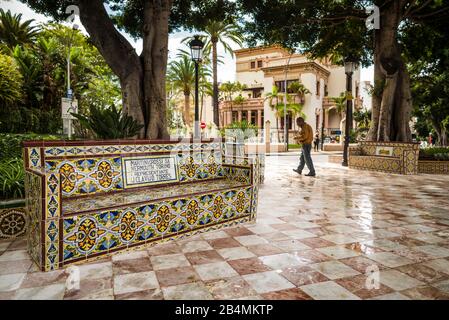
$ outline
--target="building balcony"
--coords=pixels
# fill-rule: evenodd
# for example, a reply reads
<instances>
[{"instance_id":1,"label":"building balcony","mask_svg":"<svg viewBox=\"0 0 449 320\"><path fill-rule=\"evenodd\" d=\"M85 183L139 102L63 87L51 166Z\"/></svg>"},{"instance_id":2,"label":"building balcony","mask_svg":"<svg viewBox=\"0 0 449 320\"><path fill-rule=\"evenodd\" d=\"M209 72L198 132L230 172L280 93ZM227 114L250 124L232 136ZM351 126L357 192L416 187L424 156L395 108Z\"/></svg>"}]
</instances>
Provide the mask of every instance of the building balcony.
<instances>
[{"instance_id":1,"label":"building balcony","mask_svg":"<svg viewBox=\"0 0 449 320\"><path fill-rule=\"evenodd\" d=\"M264 104L264 98L247 98L241 103L237 103L233 101L221 101L220 104L220 110L224 111L239 110L259 110L259 109L263 110Z\"/></svg>"}]
</instances>

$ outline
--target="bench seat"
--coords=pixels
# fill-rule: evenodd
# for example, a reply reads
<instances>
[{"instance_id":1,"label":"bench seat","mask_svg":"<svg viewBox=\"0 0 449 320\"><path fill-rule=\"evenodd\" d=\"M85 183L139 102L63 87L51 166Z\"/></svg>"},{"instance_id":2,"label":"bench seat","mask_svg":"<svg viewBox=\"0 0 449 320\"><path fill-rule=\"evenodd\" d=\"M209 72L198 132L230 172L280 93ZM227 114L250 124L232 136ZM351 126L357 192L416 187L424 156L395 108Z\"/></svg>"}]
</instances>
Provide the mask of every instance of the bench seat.
<instances>
[{"instance_id":1,"label":"bench seat","mask_svg":"<svg viewBox=\"0 0 449 320\"><path fill-rule=\"evenodd\" d=\"M148 189L125 191L78 198L68 198L62 202L62 212L63 216L95 211L101 211L117 207L130 207L142 203L153 202L158 200L175 198L180 197L190 197L194 195L244 187L244 183L237 181L223 178L210 181L202 181L174 186L173 185L162 187Z\"/></svg>"}]
</instances>

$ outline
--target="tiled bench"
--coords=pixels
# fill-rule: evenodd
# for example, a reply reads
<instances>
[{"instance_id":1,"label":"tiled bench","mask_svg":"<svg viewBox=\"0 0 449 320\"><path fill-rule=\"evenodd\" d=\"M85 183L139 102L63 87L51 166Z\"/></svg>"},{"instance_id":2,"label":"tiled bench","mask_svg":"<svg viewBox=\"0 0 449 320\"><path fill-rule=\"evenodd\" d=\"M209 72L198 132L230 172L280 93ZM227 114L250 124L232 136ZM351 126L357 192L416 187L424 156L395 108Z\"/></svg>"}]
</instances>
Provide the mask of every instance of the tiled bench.
<instances>
[{"instance_id":1,"label":"tiled bench","mask_svg":"<svg viewBox=\"0 0 449 320\"><path fill-rule=\"evenodd\" d=\"M418 174L419 143L385 142L362 141L356 146L350 146L349 151L349 167L357 169L392 173L408 175L414 175Z\"/></svg>"},{"instance_id":2,"label":"tiled bench","mask_svg":"<svg viewBox=\"0 0 449 320\"><path fill-rule=\"evenodd\" d=\"M244 158L223 156L222 142L210 140L199 143L183 143L168 141L105 141L75 142L53 141L49 142L31 141L24 143L24 155L26 171L26 204L29 221L28 236L28 252L43 271L54 270L73 263L77 263L139 246L153 244L254 220L256 216L258 187L260 176L259 158Z\"/></svg>"}]
</instances>

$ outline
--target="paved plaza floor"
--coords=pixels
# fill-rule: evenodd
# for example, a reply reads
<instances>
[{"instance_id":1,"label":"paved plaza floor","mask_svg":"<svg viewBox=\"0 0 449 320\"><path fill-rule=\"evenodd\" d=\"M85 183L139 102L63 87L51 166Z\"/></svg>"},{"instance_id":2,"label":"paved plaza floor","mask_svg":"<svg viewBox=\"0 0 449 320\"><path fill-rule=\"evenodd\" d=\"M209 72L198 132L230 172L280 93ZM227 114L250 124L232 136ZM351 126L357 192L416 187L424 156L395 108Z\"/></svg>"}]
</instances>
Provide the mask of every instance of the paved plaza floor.
<instances>
[{"instance_id":1,"label":"paved plaza floor","mask_svg":"<svg viewBox=\"0 0 449 320\"><path fill-rule=\"evenodd\" d=\"M79 266L81 280L79 289L69 289L66 284L69 273L64 270L45 273L37 271L26 251L26 240L0 241L0 299L324 299L449 299L449 180L447 176L427 175L405 176L349 170L338 165L327 163L326 156L314 155L317 169L317 178L296 175L291 169L297 165L297 156L267 157L266 182L261 188L257 223L204 234L186 240L173 242L115 256Z\"/></svg>"}]
</instances>

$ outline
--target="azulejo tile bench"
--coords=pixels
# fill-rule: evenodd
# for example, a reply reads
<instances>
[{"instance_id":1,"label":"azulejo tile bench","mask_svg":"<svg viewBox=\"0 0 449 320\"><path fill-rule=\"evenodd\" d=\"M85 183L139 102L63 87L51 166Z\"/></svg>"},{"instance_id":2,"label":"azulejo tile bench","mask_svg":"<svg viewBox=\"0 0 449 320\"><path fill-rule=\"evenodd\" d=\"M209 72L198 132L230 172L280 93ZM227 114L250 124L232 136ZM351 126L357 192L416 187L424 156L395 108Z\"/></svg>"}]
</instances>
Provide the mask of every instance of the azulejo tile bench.
<instances>
[{"instance_id":1,"label":"azulejo tile bench","mask_svg":"<svg viewBox=\"0 0 449 320\"><path fill-rule=\"evenodd\" d=\"M349 159L348 163L350 168L383 172L394 173L408 175L414 175L418 174L419 143L386 142L362 141L356 146L351 146L349 149Z\"/></svg>"},{"instance_id":2,"label":"azulejo tile bench","mask_svg":"<svg viewBox=\"0 0 449 320\"><path fill-rule=\"evenodd\" d=\"M221 140L184 143L176 141L97 141L75 142L53 141L49 142L33 141L24 142L26 205L29 222L28 234L28 252L43 271L53 270L72 264L133 248L177 239L203 232L254 220L256 216L260 165L258 158L228 157L223 154L223 144Z\"/></svg>"}]
</instances>

